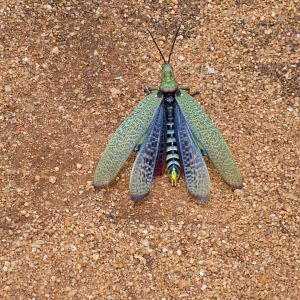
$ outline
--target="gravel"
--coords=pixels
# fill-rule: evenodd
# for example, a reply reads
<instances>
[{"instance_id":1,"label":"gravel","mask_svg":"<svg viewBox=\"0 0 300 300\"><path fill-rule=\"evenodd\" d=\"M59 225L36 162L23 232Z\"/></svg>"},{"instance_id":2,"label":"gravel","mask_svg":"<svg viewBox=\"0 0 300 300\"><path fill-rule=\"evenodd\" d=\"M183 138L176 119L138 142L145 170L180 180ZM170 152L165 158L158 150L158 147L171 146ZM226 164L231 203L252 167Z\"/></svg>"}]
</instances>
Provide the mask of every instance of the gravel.
<instances>
[{"instance_id":1,"label":"gravel","mask_svg":"<svg viewBox=\"0 0 300 300\"><path fill-rule=\"evenodd\" d=\"M201 1L121 1L105 4L95 1L63 1L44 3L37 1L4 1L0 6L0 106L1 110L0 221L0 299L252 299L297 299L300 292L299 209L300 173L299 108L300 100L297 44L299 33L297 29L296 1L229 2ZM233 192L223 181L212 164L208 163L212 184L212 197L206 205L200 205L187 195L183 179L175 189L171 187L166 176L156 179L151 193L145 201L135 204L129 199L128 186L134 155L130 158L113 184L97 192L93 191L92 180L96 164L111 135L144 95L143 89L160 81L162 60L155 46L145 31L147 27L153 33L166 57L169 53L173 36L180 22L182 28L171 59L178 82L202 93L197 99L221 130L229 144L245 177L245 189ZM219 72L212 76L205 71L212 67Z\"/></svg>"}]
</instances>

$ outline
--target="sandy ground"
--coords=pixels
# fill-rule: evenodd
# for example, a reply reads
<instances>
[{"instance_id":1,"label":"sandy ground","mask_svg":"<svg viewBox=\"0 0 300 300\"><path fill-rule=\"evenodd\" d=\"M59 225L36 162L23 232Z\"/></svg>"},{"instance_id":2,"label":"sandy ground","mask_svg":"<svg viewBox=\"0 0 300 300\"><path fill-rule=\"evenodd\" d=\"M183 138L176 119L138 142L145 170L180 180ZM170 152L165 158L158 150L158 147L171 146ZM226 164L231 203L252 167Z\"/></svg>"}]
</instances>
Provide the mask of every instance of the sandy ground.
<instances>
[{"instance_id":1,"label":"sandy ground","mask_svg":"<svg viewBox=\"0 0 300 300\"><path fill-rule=\"evenodd\" d=\"M110 4L96 1L1 1L0 6L0 124L1 128L0 273L0 299L281 299L297 299L300 293L299 208L300 173L299 160L299 54L300 28L297 22L296 1L188 1L148 1L114 1ZM222 131L234 154L245 178L245 189L234 193L223 181L212 164L208 163L212 184L212 195L208 204L201 205L187 195L183 179L177 188L171 188L166 175L156 180L151 195L135 206L128 196L129 177L134 155L126 164L116 181L106 190L95 192L91 184L96 164L112 133L144 95L143 87L160 82L162 61L145 29L149 28L153 32L164 52L168 53L173 35L180 21L183 27L172 57L178 81L202 93L197 99Z\"/></svg>"}]
</instances>

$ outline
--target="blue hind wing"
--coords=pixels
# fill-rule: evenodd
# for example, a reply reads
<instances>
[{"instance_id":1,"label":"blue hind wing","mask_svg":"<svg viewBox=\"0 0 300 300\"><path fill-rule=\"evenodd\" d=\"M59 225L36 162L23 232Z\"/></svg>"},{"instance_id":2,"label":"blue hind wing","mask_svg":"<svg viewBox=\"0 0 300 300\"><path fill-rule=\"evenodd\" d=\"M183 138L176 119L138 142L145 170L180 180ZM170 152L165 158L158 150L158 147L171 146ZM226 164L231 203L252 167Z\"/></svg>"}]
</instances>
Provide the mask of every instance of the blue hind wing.
<instances>
[{"instance_id":1,"label":"blue hind wing","mask_svg":"<svg viewBox=\"0 0 300 300\"><path fill-rule=\"evenodd\" d=\"M194 197L199 200L203 202L207 201L209 199L210 191L210 180L208 170L207 168L201 152L194 139L188 124L185 119L178 105L176 105L175 112L175 126L176 138L178 142L178 146L182 165L186 184L188 192Z\"/></svg>"},{"instance_id":2,"label":"blue hind wing","mask_svg":"<svg viewBox=\"0 0 300 300\"><path fill-rule=\"evenodd\" d=\"M149 131L143 143L140 148L136 158L134 164L131 174L130 183L130 195L133 200L137 201L143 198L150 192L154 175L158 152L162 136L162 131L164 120L164 109L162 105L161 105L158 110L153 122L150 127Z\"/></svg>"}]
</instances>

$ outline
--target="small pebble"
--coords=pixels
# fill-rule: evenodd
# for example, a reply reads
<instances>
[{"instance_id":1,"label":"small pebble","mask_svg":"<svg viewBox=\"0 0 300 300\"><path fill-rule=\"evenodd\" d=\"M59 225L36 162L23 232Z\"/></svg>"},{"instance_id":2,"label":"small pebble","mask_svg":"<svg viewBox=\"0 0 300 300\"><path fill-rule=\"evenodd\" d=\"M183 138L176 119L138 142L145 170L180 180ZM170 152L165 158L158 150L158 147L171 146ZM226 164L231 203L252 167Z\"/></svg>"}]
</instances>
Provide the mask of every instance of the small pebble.
<instances>
[{"instance_id":1,"label":"small pebble","mask_svg":"<svg viewBox=\"0 0 300 300\"><path fill-rule=\"evenodd\" d=\"M56 45L56 47L53 47L51 52L54 54L58 54L59 53L59 49Z\"/></svg>"},{"instance_id":2,"label":"small pebble","mask_svg":"<svg viewBox=\"0 0 300 300\"><path fill-rule=\"evenodd\" d=\"M57 180L58 179L54 176L50 176L49 178L49 182L53 184L55 184Z\"/></svg>"},{"instance_id":3,"label":"small pebble","mask_svg":"<svg viewBox=\"0 0 300 300\"><path fill-rule=\"evenodd\" d=\"M208 73L209 74L215 74L218 72L212 67L208 67L208 71L207 69Z\"/></svg>"},{"instance_id":4,"label":"small pebble","mask_svg":"<svg viewBox=\"0 0 300 300\"><path fill-rule=\"evenodd\" d=\"M146 239L142 239L141 242L143 246L148 247L149 247L149 241Z\"/></svg>"},{"instance_id":5,"label":"small pebble","mask_svg":"<svg viewBox=\"0 0 300 300\"><path fill-rule=\"evenodd\" d=\"M6 84L8 85L5 85L4 90L6 92L11 92L12 88L10 84Z\"/></svg>"},{"instance_id":6,"label":"small pebble","mask_svg":"<svg viewBox=\"0 0 300 300\"><path fill-rule=\"evenodd\" d=\"M72 244L71 244L69 248L72 252L75 252L77 249L76 245Z\"/></svg>"},{"instance_id":7,"label":"small pebble","mask_svg":"<svg viewBox=\"0 0 300 300\"><path fill-rule=\"evenodd\" d=\"M121 94L121 91L118 89L114 87L110 89L111 94L113 98L114 98Z\"/></svg>"},{"instance_id":8,"label":"small pebble","mask_svg":"<svg viewBox=\"0 0 300 300\"><path fill-rule=\"evenodd\" d=\"M178 57L179 61L184 61L185 59L186 58L182 55L179 55Z\"/></svg>"},{"instance_id":9,"label":"small pebble","mask_svg":"<svg viewBox=\"0 0 300 300\"><path fill-rule=\"evenodd\" d=\"M243 190L241 189L235 189L234 192L235 195L240 196L243 194Z\"/></svg>"},{"instance_id":10,"label":"small pebble","mask_svg":"<svg viewBox=\"0 0 300 300\"><path fill-rule=\"evenodd\" d=\"M52 11L52 6L49 4L44 5L45 8L50 11L51 9Z\"/></svg>"}]
</instances>

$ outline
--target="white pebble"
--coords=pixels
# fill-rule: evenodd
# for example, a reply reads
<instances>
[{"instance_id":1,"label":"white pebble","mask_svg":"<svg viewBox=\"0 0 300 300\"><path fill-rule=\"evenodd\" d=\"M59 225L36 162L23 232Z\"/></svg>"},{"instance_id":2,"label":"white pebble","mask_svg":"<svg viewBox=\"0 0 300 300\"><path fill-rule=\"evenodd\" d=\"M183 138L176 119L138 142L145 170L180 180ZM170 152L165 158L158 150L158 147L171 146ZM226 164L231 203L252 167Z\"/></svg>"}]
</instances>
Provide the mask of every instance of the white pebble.
<instances>
[{"instance_id":1,"label":"white pebble","mask_svg":"<svg viewBox=\"0 0 300 300\"><path fill-rule=\"evenodd\" d=\"M50 176L49 178L49 182L53 184L55 184L57 179L55 176Z\"/></svg>"},{"instance_id":2,"label":"white pebble","mask_svg":"<svg viewBox=\"0 0 300 300\"><path fill-rule=\"evenodd\" d=\"M74 251L78 250L77 249L76 245L72 244L71 244L69 248L70 248L70 250L74 252Z\"/></svg>"},{"instance_id":3,"label":"white pebble","mask_svg":"<svg viewBox=\"0 0 300 300\"><path fill-rule=\"evenodd\" d=\"M11 85L7 84L6 86L5 84L4 91L6 92L10 92L12 88L11 89Z\"/></svg>"},{"instance_id":4,"label":"white pebble","mask_svg":"<svg viewBox=\"0 0 300 300\"><path fill-rule=\"evenodd\" d=\"M143 246L148 247L149 245L149 241L146 239L142 239L141 242Z\"/></svg>"},{"instance_id":5,"label":"white pebble","mask_svg":"<svg viewBox=\"0 0 300 300\"><path fill-rule=\"evenodd\" d=\"M8 267L6 266L4 266L3 269L4 272L7 272L8 271Z\"/></svg>"},{"instance_id":6,"label":"white pebble","mask_svg":"<svg viewBox=\"0 0 300 300\"><path fill-rule=\"evenodd\" d=\"M52 53L54 54L58 54L59 53L59 49L56 45L56 47L52 48Z\"/></svg>"},{"instance_id":7,"label":"white pebble","mask_svg":"<svg viewBox=\"0 0 300 300\"><path fill-rule=\"evenodd\" d=\"M118 89L113 87L113 88L110 89L110 90L112 97L117 97L120 93L121 95L121 91Z\"/></svg>"},{"instance_id":8,"label":"white pebble","mask_svg":"<svg viewBox=\"0 0 300 300\"><path fill-rule=\"evenodd\" d=\"M48 10L50 10L48 11L52 10L52 6L48 4L47 3L44 7Z\"/></svg>"},{"instance_id":9,"label":"white pebble","mask_svg":"<svg viewBox=\"0 0 300 300\"><path fill-rule=\"evenodd\" d=\"M208 74L215 74L218 72L212 67L208 67Z\"/></svg>"},{"instance_id":10,"label":"white pebble","mask_svg":"<svg viewBox=\"0 0 300 300\"><path fill-rule=\"evenodd\" d=\"M186 58L182 55L179 55L178 57L179 61L184 61L185 59Z\"/></svg>"}]
</instances>

